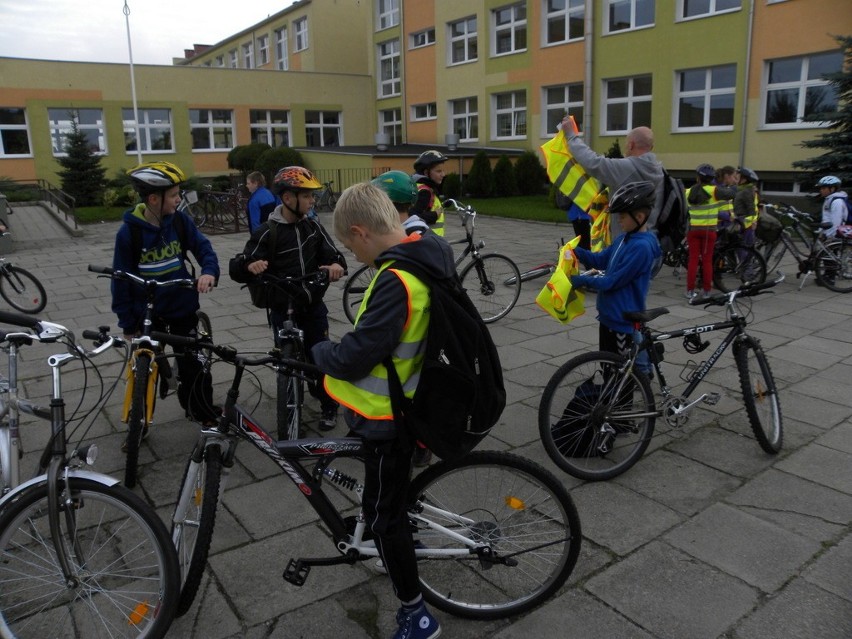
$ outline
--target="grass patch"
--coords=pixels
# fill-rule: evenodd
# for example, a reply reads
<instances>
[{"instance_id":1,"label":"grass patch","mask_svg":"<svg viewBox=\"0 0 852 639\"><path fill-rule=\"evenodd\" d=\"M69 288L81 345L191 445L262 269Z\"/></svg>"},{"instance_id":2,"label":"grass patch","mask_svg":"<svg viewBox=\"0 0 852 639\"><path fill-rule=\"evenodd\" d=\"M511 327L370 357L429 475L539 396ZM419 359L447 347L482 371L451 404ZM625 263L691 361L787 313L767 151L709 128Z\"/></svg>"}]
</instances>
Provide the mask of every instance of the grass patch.
<instances>
[{"instance_id":1,"label":"grass patch","mask_svg":"<svg viewBox=\"0 0 852 639\"><path fill-rule=\"evenodd\" d=\"M110 221L121 221L124 213L127 207L115 207L93 206L91 207L79 207L75 208L75 214L79 222L85 224Z\"/></svg>"},{"instance_id":2,"label":"grass patch","mask_svg":"<svg viewBox=\"0 0 852 639\"><path fill-rule=\"evenodd\" d=\"M520 196L500 198L474 199L459 199L465 204L470 204L481 214L508 218L549 222L566 222L567 218L565 212L557 208L551 203L546 195L538 196Z\"/></svg>"}]
</instances>

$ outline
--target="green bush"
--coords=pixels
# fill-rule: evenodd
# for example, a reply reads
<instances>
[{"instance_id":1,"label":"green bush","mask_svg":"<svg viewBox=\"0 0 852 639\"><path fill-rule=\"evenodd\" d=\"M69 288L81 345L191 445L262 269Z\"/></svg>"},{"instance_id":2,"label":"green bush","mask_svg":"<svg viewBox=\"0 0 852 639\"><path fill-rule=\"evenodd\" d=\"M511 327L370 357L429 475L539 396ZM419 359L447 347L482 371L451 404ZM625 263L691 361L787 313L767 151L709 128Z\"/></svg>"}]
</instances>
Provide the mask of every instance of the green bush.
<instances>
[{"instance_id":1,"label":"green bush","mask_svg":"<svg viewBox=\"0 0 852 639\"><path fill-rule=\"evenodd\" d=\"M548 180L545 168L540 162L537 154L530 151L526 151L520 155L515 164L515 173L518 189L521 195L537 195L545 193Z\"/></svg>"},{"instance_id":2,"label":"green bush","mask_svg":"<svg viewBox=\"0 0 852 639\"><path fill-rule=\"evenodd\" d=\"M518 194L518 188L514 168L510 159L505 155L501 155L494 167L493 173L494 179L494 188L493 195L500 197L510 197Z\"/></svg>"},{"instance_id":3,"label":"green bush","mask_svg":"<svg viewBox=\"0 0 852 639\"><path fill-rule=\"evenodd\" d=\"M305 166L304 160L299 152L289 147L278 147L269 149L263 152L258 158L254 169L260 171L264 174L268 186L272 185L274 177L278 170L287 166Z\"/></svg>"},{"instance_id":4,"label":"green bush","mask_svg":"<svg viewBox=\"0 0 852 639\"><path fill-rule=\"evenodd\" d=\"M489 158L484 150L480 150L476 154L472 163L470 171L464 183L464 190L467 195L481 198L490 197L494 189L494 177Z\"/></svg>"},{"instance_id":5,"label":"green bush","mask_svg":"<svg viewBox=\"0 0 852 639\"><path fill-rule=\"evenodd\" d=\"M36 184L23 184L16 182L10 178L6 177L0 177L0 193L6 196L8 202L27 202L39 200L39 190Z\"/></svg>"},{"instance_id":6,"label":"green bush","mask_svg":"<svg viewBox=\"0 0 852 639\"><path fill-rule=\"evenodd\" d=\"M122 186L110 186L105 189L103 193L102 202L103 206L108 208L113 207L129 207L134 205L138 200L137 194L130 184Z\"/></svg>"},{"instance_id":7,"label":"green bush","mask_svg":"<svg viewBox=\"0 0 852 639\"><path fill-rule=\"evenodd\" d=\"M256 170L257 163L262 154L271 148L269 144L263 143L252 143L252 144L236 146L228 153L227 160L228 167L240 171L244 177L252 171Z\"/></svg>"},{"instance_id":8,"label":"green bush","mask_svg":"<svg viewBox=\"0 0 852 639\"><path fill-rule=\"evenodd\" d=\"M445 175L444 179L441 186L441 192L444 197L457 199L461 198L462 191L461 188L461 177L456 173L450 173Z\"/></svg>"}]
</instances>

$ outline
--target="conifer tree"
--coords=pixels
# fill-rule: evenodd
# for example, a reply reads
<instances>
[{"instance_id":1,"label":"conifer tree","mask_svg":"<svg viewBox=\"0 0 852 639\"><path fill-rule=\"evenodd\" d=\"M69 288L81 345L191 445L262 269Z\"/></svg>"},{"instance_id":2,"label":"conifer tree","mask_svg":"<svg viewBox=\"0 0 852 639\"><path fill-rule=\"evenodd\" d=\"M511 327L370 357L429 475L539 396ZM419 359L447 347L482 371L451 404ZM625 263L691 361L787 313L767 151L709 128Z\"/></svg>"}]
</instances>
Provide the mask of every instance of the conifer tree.
<instances>
[{"instance_id":1,"label":"conifer tree","mask_svg":"<svg viewBox=\"0 0 852 639\"><path fill-rule=\"evenodd\" d=\"M101 158L92 151L87 137L84 132L80 131L76 113L72 113L71 121L72 129L70 133L66 135L65 151L67 155L58 159L59 164L64 168L58 172L61 179L61 187L64 192L75 198L75 206L93 206L101 203L106 183L105 175L107 170L101 166Z\"/></svg>"}]
</instances>

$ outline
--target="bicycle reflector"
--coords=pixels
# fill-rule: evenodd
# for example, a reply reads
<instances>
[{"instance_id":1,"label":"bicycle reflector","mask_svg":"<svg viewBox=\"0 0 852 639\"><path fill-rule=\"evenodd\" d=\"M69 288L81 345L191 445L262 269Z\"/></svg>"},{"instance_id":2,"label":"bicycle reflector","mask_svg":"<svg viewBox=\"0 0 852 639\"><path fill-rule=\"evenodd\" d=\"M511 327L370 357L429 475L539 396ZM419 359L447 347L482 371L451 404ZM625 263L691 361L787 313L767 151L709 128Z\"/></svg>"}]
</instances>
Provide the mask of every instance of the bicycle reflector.
<instances>
[{"instance_id":1,"label":"bicycle reflector","mask_svg":"<svg viewBox=\"0 0 852 639\"><path fill-rule=\"evenodd\" d=\"M684 337L683 342L683 346L686 351L691 354L696 354L702 352L710 345L709 341L702 342L700 338L697 334L692 334Z\"/></svg>"},{"instance_id":2,"label":"bicycle reflector","mask_svg":"<svg viewBox=\"0 0 852 639\"><path fill-rule=\"evenodd\" d=\"M526 506L523 500L517 497L513 496L508 496L505 498L505 502L508 507L514 510L520 511L525 510Z\"/></svg>"}]
</instances>

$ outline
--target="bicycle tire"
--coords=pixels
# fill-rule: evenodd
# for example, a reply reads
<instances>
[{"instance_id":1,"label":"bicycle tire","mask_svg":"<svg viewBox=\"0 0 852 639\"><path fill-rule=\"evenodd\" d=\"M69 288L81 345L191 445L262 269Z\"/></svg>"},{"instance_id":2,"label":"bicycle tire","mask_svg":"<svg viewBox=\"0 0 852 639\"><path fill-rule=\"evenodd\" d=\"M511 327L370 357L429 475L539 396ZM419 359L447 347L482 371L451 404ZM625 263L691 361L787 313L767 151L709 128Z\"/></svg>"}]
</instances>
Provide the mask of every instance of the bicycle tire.
<instances>
[{"instance_id":1,"label":"bicycle tire","mask_svg":"<svg viewBox=\"0 0 852 639\"><path fill-rule=\"evenodd\" d=\"M519 297L521 289L520 273L514 262L504 255L492 253L473 258L462 271L460 275L462 286L467 289L468 295L485 323L492 323L507 315L515 305ZM507 285L507 281L513 282Z\"/></svg>"},{"instance_id":2,"label":"bicycle tire","mask_svg":"<svg viewBox=\"0 0 852 639\"><path fill-rule=\"evenodd\" d=\"M337 203L337 197L334 192L330 192L328 197L327 202L328 211L334 211Z\"/></svg>"},{"instance_id":3,"label":"bicycle tire","mask_svg":"<svg viewBox=\"0 0 852 639\"><path fill-rule=\"evenodd\" d=\"M476 451L455 461L435 463L415 477L409 490L410 509L461 535L482 540L487 534L493 541L491 548L494 557L512 559L515 565L489 561L473 553L452 557L437 555L422 557L418 563L419 577L424 599L437 608L457 616L474 619L495 619L523 613L543 603L563 585L575 567L581 544L581 531L579 515L567 491L554 475L530 460L506 452ZM444 533L422 527L414 531L415 545L437 550L468 547ZM422 510L423 504L437 507L442 515ZM458 513L460 518L451 518L447 513Z\"/></svg>"},{"instance_id":4,"label":"bicycle tire","mask_svg":"<svg viewBox=\"0 0 852 639\"><path fill-rule=\"evenodd\" d=\"M733 345L733 352L739 375L743 399L751 428L761 448L769 454L776 454L781 451L783 440L783 424L778 391L767 359L758 342L750 337L746 337Z\"/></svg>"},{"instance_id":5,"label":"bicycle tire","mask_svg":"<svg viewBox=\"0 0 852 639\"><path fill-rule=\"evenodd\" d=\"M206 567L214 528L219 497L222 463L221 447L217 444L209 444L201 451L194 451L186 466L172 519L171 535L177 554L181 577L181 590L175 616L182 616L192 607ZM201 457L197 463L195 457ZM204 439L199 444L204 446Z\"/></svg>"},{"instance_id":6,"label":"bicycle tire","mask_svg":"<svg viewBox=\"0 0 852 639\"><path fill-rule=\"evenodd\" d=\"M762 256L766 263L766 271L771 274L777 271L782 260L787 251L786 245L778 239L777 241L763 244L760 248L762 251Z\"/></svg>"},{"instance_id":7,"label":"bicycle tire","mask_svg":"<svg viewBox=\"0 0 852 639\"><path fill-rule=\"evenodd\" d=\"M635 369L629 372L619 397L613 397L622 380L616 371L624 364L624 358L611 353L599 351L581 354L561 366L548 381L540 400L538 416L540 438L548 455L557 466L576 478L592 481L608 480L625 472L641 458L648 446L654 431L657 410L648 377ZM594 390L588 386L589 382L600 387Z\"/></svg>"},{"instance_id":8,"label":"bicycle tire","mask_svg":"<svg viewBox=\"0 0 852 639\"><path fill-rule=\"evenodd\" d=\"M765 261L758 251L751 247L741 247L731 246L715 253L713 258L714 262L713 282L717 289L723 292L730 292L738 288L745 283L760 284L765 282L767 270Z\"/></svg>"},{"instance_id":9,"label":"bicycle tire","mask_svg":"<svg viewBox=\"0 0 852 639\"><path fill-rule=\"evenodd\" d=\"M125 476L124 481L125 486L131 489L136 486L138 474L138 457L144 430L147 423L147 415L146 398L149 379L151 372L151 357L146 353L140 353L135 360L135 365L132 397L128 420L128 430L126 444Z\"/></svg>"},{"instance_id":10,"label":"bicycle tire","mask_svg":"<svg viewBox=\"0 0 852 639\"><path fill-rule=\"evenodd\" d=\"M816 258L815 263L816 276L819 283L832 291L840 293L847 293L852 292L852 243L845 241L828 243L826 250L819 253Z\"/></svg>"},{"instance_id":11,"label":"bicycle tire","mask_svg":"<svg viewBox=\"0 0 852 639\"><path fill-rule=\"evenodd\" d=\"M375 267L368 265L363 265L350 276L345 282L342 295L344 312L350 323L354 324L359 309L367 289L375 275Z\"/></svg>"},{"instance_id":12,"label":"bicycle tire","mask_svg":"<svg viewBox=\"0 0 852 639\"><path fill-rule=\"evenodd\" d=\"M61 538L67 546L66 553L74 571L77 584L69 587L59 564L48 521L48 492L46 479L22 491L0 508L0 636L19 639L42 639L46 637L141 637L157 639L165 635L172 621L179 594L179 570L173 546L162 520L142 499L120 485L107 486L91 479L70 478L70 491L64 491L66 481L59 479L60 494L71 499L75 507L63 509L67 517L60 517ZM84 558L79 557L80 548L90 552Z\"/></svg>"},{"instance_id":13,"label":"bicycle tire","mask_svg":"<svg viewBox=\"0 0 852 639\"><path fill-rule=\"evenodd\" d=\"M304 397L304 387L300 377L277 372L276 377L277 392L276 408L277 437L278 441L299 439L302 420L302 409ZM283 357L291 359L303 359L295 350L292 344L283 344L282 349Z\"/></svg>"},{"instance_id":14,"label":"bicycle tire","mask_svg":"<svg viewBox=\"0 0 852 639\"><path fill-rule=\"evenodd\" d=\"M45 308L47 301L45 289L39 280L31 273L25 269L12 265L8 265L3 270L0 279L0 294L7 303L18 311L29 314L38 314Z\"/></svg>"},{"instance_id":15,"label":"bicycle tire","mask_svg":"<svg viewBox=\"0 0 852 639\"><path fill-rule=\"evenodd\" d=\"M204 312L200 310L196 312L197 318L197 336L200 338L206 338L213 342L213 332L212 323L208 315ZM201 348L199 351L199 357L203 359L202 364L203 373L209 373L213 358L213 351L209 348Z\"/></svg>"}]
</instances>

